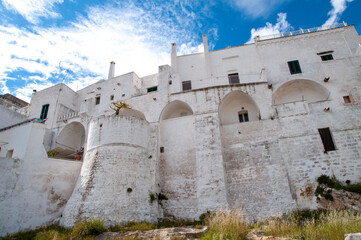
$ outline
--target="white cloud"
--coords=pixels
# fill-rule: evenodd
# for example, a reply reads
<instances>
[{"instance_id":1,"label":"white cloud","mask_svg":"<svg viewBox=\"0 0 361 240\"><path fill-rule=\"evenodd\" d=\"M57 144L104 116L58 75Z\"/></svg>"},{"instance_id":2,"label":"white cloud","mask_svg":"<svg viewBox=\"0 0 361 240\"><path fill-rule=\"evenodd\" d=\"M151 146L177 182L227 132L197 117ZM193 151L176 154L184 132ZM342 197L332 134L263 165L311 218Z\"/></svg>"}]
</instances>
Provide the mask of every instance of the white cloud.
<instances>
[{"instance_id":1,"label":"white cloud","mask_svg":"<svg viewBox=\"0 0 361 240\"><path fill-rule=\"evenodd\" d=\"M253 28L251 31L251 36L247 43L251 43L254 42L254 38L257 36L265 36L275 34L277 34L281 32L285 32L290 30L292 28L288 21L286 20L287 14L285 13L278 13L278 17L276 25L275 23L274 25L268 22L267 21L266 26L258 28L257 29Z\"/></svg>"},{"instance_id":2,"label":"white cloud","mask_svg":"<svg viewBox=\"0 0 361 240\"><path fill-rule=\"evenodd\" d=\"M54 11L54 5L56 4L60 4L64 1L62 0L2 0L3 5L8 9L10 10L14 10L20 14L28 21L32 23L37 23L40 17L51 18L55 18L60 16L59 14Z\"/></svg>"},{"instance_id":3,"label":"white cloud","mask_svg":"<svg viewBox=\"0 0 361 240\"><path fill-rule=\"evenodd\" d=\"M0 93L2 94L9 93L9 90L7 86L6 85L6 81L0 81Z\"/></svg>"},{"instance_id":4,"label":"white cloud","mask_svg":"<svg viewBox=\"0 0 361 240\"><path fill-rule=\"evenodd\" d=\"M79 89L107 76L110 61L116 61L116 75L134 71L140 76L156 73L159 65L170 64L170 51L172 42L182 42L178 50L182 55L201 51L201 35L194 34L197 24L196 10L190 5L176 1L173 3L160 3L154 7L145 5L137 6L133 3L126 6L109 6L89 8L87 17L78 17L77 22L72 22L69 26L58 28L48 28L34 27L31 31L11 26L0 26L0 45L2 49L0 53L0 79L8 79L21 70L29 74L18 77L19 84L20 88L12 91L26 101L31 94L33 89L38 89L63 80L75 90ZM174 9L174 4L178 4L178 13ZM217 33L216 29L212 31L213 35ZM22 77L26 82L20 82Z\"/></svg>"},{"instance_id":5,"label":"white cloud","mask_svg":"<svg viewBox=\"0 0 361 240\"><path fill-rule=\"evenodd\" d=\"M346 10L346 4L347 2L351 2L354 0L331 0L332 10L328 12L329 17L330 16L324 24L324 26L331 25L337 22L342 13Z\"/></svg>"},{"instance_id":6,"label":"white cloud","mask_svg":"<svg viewBox=\"0 0 361 240\"><path fill-rule=\"evenodd\" d=\"M226 0L233 6L241 11L245 14L253 18L264 17L268 16L272 11L284 3L288 2L290 0Z\"/></svg>"}]
</instances>

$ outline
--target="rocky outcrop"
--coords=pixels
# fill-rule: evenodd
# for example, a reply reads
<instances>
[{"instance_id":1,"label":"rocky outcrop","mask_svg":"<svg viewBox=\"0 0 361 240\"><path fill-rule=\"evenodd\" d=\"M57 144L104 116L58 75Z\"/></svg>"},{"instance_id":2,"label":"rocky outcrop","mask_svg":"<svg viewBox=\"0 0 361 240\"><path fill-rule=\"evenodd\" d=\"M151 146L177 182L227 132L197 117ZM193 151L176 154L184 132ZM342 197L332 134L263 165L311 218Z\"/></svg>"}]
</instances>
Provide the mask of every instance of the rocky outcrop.
<instances>
[{"instance_id":1,"label":"rocky outcrop","mask_svg":"<svg viewBox=\"0 0 361 240\"><path fill-rule=\"evenodd\" d=\"M160 239L164 240L179 239L191 239L200 238L208 229L208 227L204 227L201 229L182 227L177 227L173 228L158 229L146 231L134 231L122 233L120 232L107 232L100 235L95 239L99 240L122 239Z\"/></svg>"},{"instance_id":2,"label":"rocky outcrop","mask_svg":"<svg viewBox=\"0 0 361 240\"><path fill-rule=\"evenodd\" d=\"M291 238L281 238L270 236L265 236L265 232L258 230L252 230L251 232L247 234L246 239L249 240L295 240Z\"/></svg>"},{"instance_id":3,"label":"rocky outcrop","mask_svg":"<svg viewBox=\"0 0 361 240\"><path fill-rule=\"evenodd\" d=\"M361 211L361 194L356 193L352 192L348 192L344 190L338 190L330 188L325 188L323 194L318 196L317 198L317 202L320 208L324 209L341 210L352 210Z\"/></svg>"}]
</instances>

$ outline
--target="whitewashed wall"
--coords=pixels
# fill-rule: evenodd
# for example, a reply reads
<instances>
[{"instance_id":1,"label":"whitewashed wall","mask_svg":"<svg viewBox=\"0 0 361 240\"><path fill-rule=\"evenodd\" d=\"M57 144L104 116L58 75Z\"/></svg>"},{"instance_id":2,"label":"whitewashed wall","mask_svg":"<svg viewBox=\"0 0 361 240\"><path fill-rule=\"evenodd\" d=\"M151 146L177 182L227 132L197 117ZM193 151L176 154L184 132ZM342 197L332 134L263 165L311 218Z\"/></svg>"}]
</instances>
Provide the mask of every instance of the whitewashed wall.
<instances>
[{"instance_id":1,"label":"whitewashed wall","mask_svg":"<svg viewBox=\"0 0 361 240\"><path fill-rule=\"evenodd\" d=\"M9 148L14 149L13 158L5 158L1 151L0 164L0 236L10 233L38 227L53 223L55 219L60 217L64 207L74 188L81 167L81 163L62 160L48 159L42 143L44 136L44 124L34 122L12 128L6 131L0 132L0 142L7 141L7 145L3 146L3 149Z\"/></svg>"}]
</instances>

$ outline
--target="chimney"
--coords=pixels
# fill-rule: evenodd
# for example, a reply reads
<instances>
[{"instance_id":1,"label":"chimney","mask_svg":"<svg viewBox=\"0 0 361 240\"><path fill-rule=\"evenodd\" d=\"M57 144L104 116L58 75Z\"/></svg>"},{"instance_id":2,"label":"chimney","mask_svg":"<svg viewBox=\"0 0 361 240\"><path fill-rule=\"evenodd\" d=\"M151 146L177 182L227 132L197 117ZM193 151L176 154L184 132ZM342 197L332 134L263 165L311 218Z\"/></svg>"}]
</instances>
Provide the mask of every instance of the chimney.
<instances>
[{"instance_id":1,"label":"chimney","mask_svg":"<svg viewBox=\"0 0 361 240\"><path fill-rule=\"evenodd\" d=\"M176 43L172 43L171 59L171 67L175 70L177 71L177 56L176 47Z\"/></svg>"},{"instance_id":2,"label":"chimney","mask_svg":"<svg viewBox=\"0 0 361 240\"><path fill-rule=\"evenodd\" d=\"M110 79L114 77L115 67L115 63L114 61L110 62L110 65L108 79Z\"/></svg>"},{"instance_id":3,"label":"chimney","mask_svg":"<svg viewBox=\"0 0 361 240\"><path fill-rule=\"evenodd\" d=\"M205 34L204 33L202 37L203 37L204 52L204 53L208 53L209 51L208 46L207 35Z\"/></svg>"}]
</instances>

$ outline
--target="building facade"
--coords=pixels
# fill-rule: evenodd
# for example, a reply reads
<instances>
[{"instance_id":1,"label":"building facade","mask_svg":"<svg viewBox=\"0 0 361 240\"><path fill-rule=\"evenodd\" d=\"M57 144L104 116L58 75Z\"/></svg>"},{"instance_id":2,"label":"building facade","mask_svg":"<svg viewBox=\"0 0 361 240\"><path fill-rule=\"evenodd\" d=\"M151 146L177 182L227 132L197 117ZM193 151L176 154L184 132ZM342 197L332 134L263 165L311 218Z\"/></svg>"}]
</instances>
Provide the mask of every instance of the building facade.
<instances>
[{"instance_id":1,"label":"building facade","mask_svg":"<svg viewBox=\"0 0 361 240\"><path fill-rule=\"evenodd\" d=\"M33 94L28 118L37 118L41 123L31 123L43 129L42 138L44 150L56 154L55 158L72 159L81 156L83 161L77 182L66 186L74 189L66 204L56 209L63 226L72 226L78 219L92 217L104 219L108 225L132 220L141 221L156 221L160 218L169 217L188 219L197 219L200 214L226 207L242 208L250 218L263 218L303 208L318 208L314 194L317 177L323 174L334 175L341 180L359 181L361 176L361 55L360 38L354 27L343 25L324 27L264 38L256 37L255 43L213 51L209 51L206 34L203 36L204 52L177 57L176 44L172 44L171 65L160 66L158 73L140 78L133 72L114 77L115 62L111 63L108 78L75 92L64 84L59 84ZM4 158L8 150L12 150L12 158L18 157L16 144L11 148L4 146L0 156ZM126 103L130 108L123 107L117 114L111 107L114 101Z\"/></svg>"}]
</instances>

